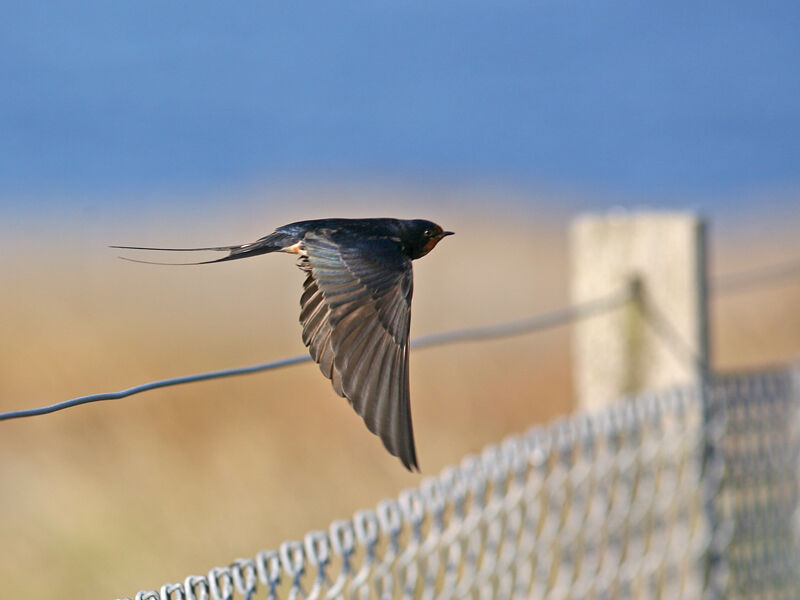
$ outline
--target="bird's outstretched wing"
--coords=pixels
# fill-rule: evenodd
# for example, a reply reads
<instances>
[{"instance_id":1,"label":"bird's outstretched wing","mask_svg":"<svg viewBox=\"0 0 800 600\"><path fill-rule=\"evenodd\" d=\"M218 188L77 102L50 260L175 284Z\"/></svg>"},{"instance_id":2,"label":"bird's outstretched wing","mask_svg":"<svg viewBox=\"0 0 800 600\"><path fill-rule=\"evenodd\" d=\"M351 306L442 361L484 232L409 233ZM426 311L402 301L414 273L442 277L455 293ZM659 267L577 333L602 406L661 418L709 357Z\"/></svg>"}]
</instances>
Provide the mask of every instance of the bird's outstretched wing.
<instances>
[{"instance_id":1,"label":"bird's outstretched wing","mask_svg":"<svg viewBox=\"0 0 800 600\"><path fill-rule=\"evenodd\" d=\"M408 347L413 279L411 261L401 253L395 241L358 237L333 229L323 229L306 234L304 244L307 255L300 266L308 272L301 300L301 317L304 342L325 376L331 379L336 392L347 399L372 432L379 435L387 449L409 469L418 469L410 410L408 363Z\"/></svg>"}]
</instances>

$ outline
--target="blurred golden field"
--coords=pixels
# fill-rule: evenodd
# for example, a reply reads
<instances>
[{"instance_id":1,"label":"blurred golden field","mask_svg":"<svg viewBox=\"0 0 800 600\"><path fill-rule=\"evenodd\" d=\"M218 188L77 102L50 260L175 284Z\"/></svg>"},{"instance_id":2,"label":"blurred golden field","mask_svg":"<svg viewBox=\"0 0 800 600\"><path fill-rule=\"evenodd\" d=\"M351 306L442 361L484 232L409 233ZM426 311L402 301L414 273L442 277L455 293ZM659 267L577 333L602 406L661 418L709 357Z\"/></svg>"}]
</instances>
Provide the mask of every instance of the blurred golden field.
<instances>
[{"instance_id":1,"label":"blurred golden field","mask_svg":"<svg viewBox=\"0 0 800 600\"><path fill-rule=\"evenodd\" d=\"M89 405L42 417L0 423L0 576L4 597L114 598L161 585L302 536L391 495L490 443L570 410L569 329L561 329L500 341L454 345L413 352L411 360L412 408L423 476L406 473L310 363L261 374L158 390L126 399ZM1 225L0 411L39 406L90 393L119 390L151 380L256 363L304 353L298 320L302 275L285 254L198 267L161 267L120 262L107 244L202 246L250 241L289 221L326 216L388 216L429 218L458 233L416 264L412 336L524 317L568 302L566 227L572 212L567 208L529 208L511 198L498 205L490 190L467 197L451 192L404 194L345 190L323 198L288 193L265 204L248 197L192 210L150 211L132 218L99 220L51 217L38 227L29 216ZM800 280L712 300L712 348L718 369L789 361L800 356ZM795 234L798 224L763 216L763 222L712 224L711 272L728 272L800 255Z\"/></svg>"}]
</instances>

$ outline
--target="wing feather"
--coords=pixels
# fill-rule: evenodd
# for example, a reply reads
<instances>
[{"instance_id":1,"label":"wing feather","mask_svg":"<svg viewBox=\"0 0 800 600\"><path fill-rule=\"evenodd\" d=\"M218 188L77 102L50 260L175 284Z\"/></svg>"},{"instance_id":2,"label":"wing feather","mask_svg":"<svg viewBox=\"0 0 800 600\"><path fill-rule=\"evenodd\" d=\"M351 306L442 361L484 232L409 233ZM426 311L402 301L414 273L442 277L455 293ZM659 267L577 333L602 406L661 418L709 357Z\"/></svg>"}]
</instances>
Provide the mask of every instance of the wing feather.
<instances>
[{"instance_id":1,"label":"wing feather","mask_svg":"<svg viewBox=\"0 0 800 600\"><path fill-rule=\"evenodd\" d=\"M323 374L328 378L332 377L334 355L330 342L332 330L328 321L329 310L323 300L323 296L309 272L304 285L305 290L301 298L301 321L303 325L302 340L309 348L312 358L318 363Z\"/></svg>"},{"instance_id":2,"label":"wing feather","mask_svg":"<svg viewBox=\"0 0 800 600\"><path fill-rule=\"evenodd\" d=\"M401 253L396 244L386 239L366 239L348 235L338 230L319 230L305 234L304 245L307 256L302 265L307 274L301 301L300 321L303 327L303 340L324 374L331 379L335 391L347 399L364 421L370 431L380 436L386 448L400 459L408 469L418 469L411 420L408 377L408 342L410 323L410 306L413 289L411 261Z\"/></svg>"}]
</instances>

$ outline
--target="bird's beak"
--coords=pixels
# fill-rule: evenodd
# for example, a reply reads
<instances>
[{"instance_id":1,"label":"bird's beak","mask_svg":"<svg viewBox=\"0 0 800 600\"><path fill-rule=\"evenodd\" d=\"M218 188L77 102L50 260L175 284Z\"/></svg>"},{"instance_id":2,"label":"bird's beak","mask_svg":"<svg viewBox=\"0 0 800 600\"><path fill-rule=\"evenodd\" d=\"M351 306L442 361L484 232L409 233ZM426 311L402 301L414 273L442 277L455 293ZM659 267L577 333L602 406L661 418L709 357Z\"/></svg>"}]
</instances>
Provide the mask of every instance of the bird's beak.
<instances>
[{"instance_id":1,"label":"bird's beak","mask_svg":"<svg viewBox=\"0 0 800 600\"><path fill-rule=\"evenodd\" d=\"M454 235L454 232L449 231L445 231L441 233L439 237L442 238L447 236Z\"/></svg>"}]
</instances>

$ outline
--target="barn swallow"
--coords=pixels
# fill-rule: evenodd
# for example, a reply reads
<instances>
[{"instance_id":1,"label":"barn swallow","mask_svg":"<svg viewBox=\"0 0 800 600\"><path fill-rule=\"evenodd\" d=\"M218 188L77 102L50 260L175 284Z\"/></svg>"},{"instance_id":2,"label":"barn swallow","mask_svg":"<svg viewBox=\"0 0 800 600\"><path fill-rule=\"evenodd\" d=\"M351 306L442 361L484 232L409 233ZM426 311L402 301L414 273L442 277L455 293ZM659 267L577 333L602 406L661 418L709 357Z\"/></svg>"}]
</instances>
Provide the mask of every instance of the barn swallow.
<instances>
[{"instance_id":1,"label":"barn swallow","mask_svg":"<svg viewBox=\"0 0 800 600\"><path fill-rule=\"evenodd\" d=\"M210 264L275 252L284 252L299 255L298 266L306 275L300 302L301 310L302 339L325 376L330 379L337 394L346 398L371 432L378 435L389 452L398 457L408 470L419 470L414 441L409 396L409 348L410 308L413 290L412 260L425 256L445 237L453 233L428 220L402 220L389 218L345 219L334 218L296 222L278 228L272 233L253 242L240 245L203 248L164 248L113 246L122 249L176 251L228 251L223 258L200 262L167 264Z\"/></svg>"}]
</instances>

